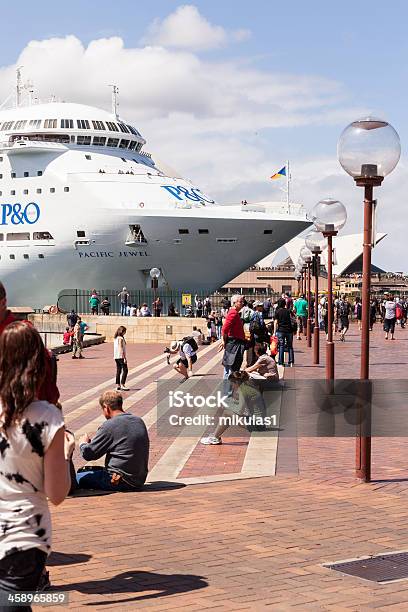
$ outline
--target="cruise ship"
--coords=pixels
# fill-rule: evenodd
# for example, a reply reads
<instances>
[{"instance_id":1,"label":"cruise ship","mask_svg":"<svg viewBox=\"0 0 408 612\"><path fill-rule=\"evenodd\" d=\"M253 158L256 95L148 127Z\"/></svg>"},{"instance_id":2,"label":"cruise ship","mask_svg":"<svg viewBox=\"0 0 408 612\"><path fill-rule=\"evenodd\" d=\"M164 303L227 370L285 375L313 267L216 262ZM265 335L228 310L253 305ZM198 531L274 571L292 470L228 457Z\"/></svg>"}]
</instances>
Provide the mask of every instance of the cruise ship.
<instances>
[{"instance_id":1,"label":"cruise ship","mask_svg":"<svg viewBox=\"0 0 408 612\"><path fill-rule=\"evenodd\" d=\"M146 289L150 287L149 271L155 266L160 269L159 287L208 293L215 290L266 255L287 242L309 225L302 205L268 202L253 204L221 205L196 185L154 159L144 148L146 142L137 128L120 118L115 105L108 111L81 104L56 101L22 105L0 111L0 278L6 286L9 304L40 308L46 304L55 304L60 291L65 289L118 288Z\"/></svg>"}]
</instances>

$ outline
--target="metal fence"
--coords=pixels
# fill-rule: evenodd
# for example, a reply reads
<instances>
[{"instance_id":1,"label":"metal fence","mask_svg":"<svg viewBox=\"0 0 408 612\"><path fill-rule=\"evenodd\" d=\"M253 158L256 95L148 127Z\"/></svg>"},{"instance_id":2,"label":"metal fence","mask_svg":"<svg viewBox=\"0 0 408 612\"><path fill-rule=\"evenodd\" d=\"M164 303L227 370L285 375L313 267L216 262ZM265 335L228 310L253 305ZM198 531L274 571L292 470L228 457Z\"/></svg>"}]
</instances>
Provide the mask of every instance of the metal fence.
<instances>
[{"instance_id":1,"label":"metal fence","mask_svg":"<svg viewBox=\"0 0 408 612\"><path fill-rule=\"evenodd\" d=\"M58 305L61 310L68 312L73 309L77 312L83 314L92 312L89 302L91 292L83 289L67 289L60 292L58 296ZM207 294L190 291L175 291L158 289L156 295L160 297L163 303L163 307L162 314L166 317L170 303L173 303L180 316L184 316L187 310L182 305L182 294L191 294L193 311L195 310L195 304L194 299L196 294L203 302ZM154 299L154 291L150 289L140 290L128 289L130 296L129 304L140 306L145 302L151 310ZM120 300L117 290L107 289L96 289L101 301L106 297L111 304L110 309L111 314L120 314ZM209 296L213 310L220 310L222 303L225 298L230 298L236 291L217 293ZM274 301L279 295L277 294L251 293L246 296L252 300L260 300L263 302L267 297Z\"/></svg>"},{"instance_id":2,"label":"metal fence","mask_svg":"<svg viewBox=\"0 0 408 612\"><path fill-rule=\"evenodd\" d=\"M82 313L90 313L91 309L89 301L91 295L90 291L79 289L72 290L64 290L58 294L58 304L59 308L67 312L73 309L77 312ZM163 303L163 315L167 315L169 304L173 303L176 309L181 315L186 311L182 306L182 293L178 291L161 290L157 289L156 296L160 297ZM130 295L129 304L140 306L145 302L151 310L155 295L154 291L150 289L143 290L127 289ZM120 313L120 299L117 291L110 289L96 289L101 301L106 298L110 301L110 313L115 314ZM194 299L195 293L187 291L183 292L192 294L192 304L194 308ZM204 299L205 295L200 295L201 299Z\"/></svg>"}]
</instances>

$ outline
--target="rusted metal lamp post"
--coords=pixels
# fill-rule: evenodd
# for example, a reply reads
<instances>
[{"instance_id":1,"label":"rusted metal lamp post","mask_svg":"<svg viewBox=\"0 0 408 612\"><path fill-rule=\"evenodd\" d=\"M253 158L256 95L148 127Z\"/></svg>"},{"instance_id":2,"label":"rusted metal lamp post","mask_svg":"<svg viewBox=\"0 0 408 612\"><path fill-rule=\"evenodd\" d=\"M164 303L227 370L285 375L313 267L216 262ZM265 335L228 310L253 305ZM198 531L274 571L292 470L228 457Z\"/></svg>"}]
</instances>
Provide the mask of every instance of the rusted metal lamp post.
<instances>
[{"instance_id":1,"label":"rusted metal lamp post","mask_svg":"<svg viewBox=\"0 0 408 612\"><path fill-rule=\"evenodd\" d=\"M312 346L311 333L311 271L310 271L312 260L312 254L306 245L300 250L300 256L303 260L306 267L305 272L305 276L307 273L307 292L308 312L306 332L307 345L309 348Z\"/></svg>"},{"instance_id":2,"label":"rusted metal lamp post","mask_svg":"<svg viewBox=\"0 0 408 612\"><path fill-rule=\"evenodd\" d=\"M301 272L297 269L295 269L294 273L294 277L297 282L298 286L297 289L297 293L300 295L303 291L303 276Z\"/></svg>"},{"instance_id":3,"label":"rusted metal lamp post","mask_svg":"<svg viewBox=\"0 0 408 612\"><path fill-rule=\"evenodd\" d=\"M343 204L339 201L331 198L320 200L308 214L309 219L313 222L317 231L322 233L327 240L327 263L328 285L328 295L327 312L328 316L327 327L328 334L326 345L326 380L334 380L335 363L334 358L333 323L333 238L345 224L347 219L347 211Z\"/></svg>"},{"instance_id":4,"label":"rusted metal lamp post","mask_svg":"<svg viewBox=\"0 0 408 612\"><path fill-rule=\"evenodd\" d=\"M305 275L307 272L307 296L308 308L307 329L307 345L310 349L312 345L311 324L311 266L312 258L310 257L306 264L306 268Z\"/></svg>"},{"instance_id":5,"label":"rusted metal lamp post","mask_svg":"<svg viewBox=\"0 0 408 612\"><path fill-rule=\"evenodd\" d=\"M298 286L297 290L298 294L301 294L303 290L303 277L302 268L297 264L294 269L293 274L294 277L298 284Z\"/></svg>"},{"instance_id":6,"label":"rusted metal lamp post","mask_svg":"<svg viewBox=\"0 0 408 612\"><path fill-rule=\"evenodd\" d=\"M341 165L346 172L354 178L357 186L364 187L364 214L363 259L362 313L361 350L360 379L364 381L369 379L369 344L370 332L369 320L371 277L371 252L375 239L373 232L373 219L374 213L373 188L380 186L385 176L391 173L399 162L401 151L400 140L396 131L388 122L375 118L369 117L351 123L341 134L338 144L338 158ZM364 431L360 420L357 433L356 460L356 475L362 482L369 482L371 478L371 436Z\"/></svg>"},{"instance_id":7,"label":"rusted metal lamp post","mask_svg":"<svg viewBox=\"0 0 408 612\"><path fill-rule=\"evenodd\" d=\"M315 229L306 236L305 241L306 247L311 251L313 258L312 265L315 282L314 303L315 316L313 338L313 364L319 364L319 338L320 334L318 316L319 298L318 287L319 283L320 261L320 255L325 245L325 240L322 234Z\"/></svg>"}]
</instances>

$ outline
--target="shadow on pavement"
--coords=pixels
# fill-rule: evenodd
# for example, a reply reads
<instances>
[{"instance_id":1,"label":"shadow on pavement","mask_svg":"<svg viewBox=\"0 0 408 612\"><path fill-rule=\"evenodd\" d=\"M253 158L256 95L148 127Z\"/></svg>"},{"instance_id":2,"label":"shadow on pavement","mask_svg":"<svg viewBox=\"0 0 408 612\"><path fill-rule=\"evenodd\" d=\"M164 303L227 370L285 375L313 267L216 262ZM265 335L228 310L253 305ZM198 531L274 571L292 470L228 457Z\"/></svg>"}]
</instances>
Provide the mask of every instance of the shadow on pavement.
<instances>
[{"instance_id":1,"label":"shadow on pavement","mask_svg":"<svg viewBox=\"0 0 408 612\"><path fill-rule=\"evenodd\" d=\"M75 564L84 563L88 561L92 558L92 555L87 554L71 553L73 554L53 551L49 557L47 561L47 566L60 566L71 565Z\"/></svg>"},{"instance_id":2,"label":"shadow on pavement","mask_svg":"<svg viewBox=\"0 0 408 612\"><path fill-rule=\"evenodd\" d=\"M157 481L153 482L149 482L144 485L141 492L157 491L161 491L171 489L178 489L183 488L187 485L181 482L167 481Z\"/></svg>"},{"instance_id":3,"label":"shadow on pavement","mask_svg":"<svg viewBox=\"0 0 408 612\"><path fill-rule=\"evenodd\" d=\"M383 479L373 479L369 482L372 484L378 484L397 483L408 482L408 478L387 478Z\"/></svg>"},{"instance_id":4,"label":"shadow on pavement","mask_svg":"<svg viewBox=\"0 0 408 612\"><path fill-rule=\"evenodd\" d=\"M84 594L97 594L101 595L106 594L135 593L145 591L149 591L148 593L133 597L115 600L109 599L105 601L100 599L96 602L92 602L82 603L82 605L91 606L111 605L158 598L169 596L178 593L185 593L204 588L208 586L208 582L201 576L186 574L161 574L136 570L121 573L111 578L99 580L92 580L84 582L60 585L56 587L59 591L77 591ZM157 591L152 594L151 591Z\"/></svg>"},{"instance_id":5,"label":"shadow on pavement","mask_svg":"<svg viewBox=\"0 0 408 612\"><path fill-rule=\"evenodd\" d=\"M84 497L89 497L109 495L117 493L116 491L109 491L89 489L76 489L67 496L67 499L73 498Z\"/></svg>"},{"instance_id":6,"label":"shadow on pavement","mask_svg":"<svg viewBox=\"0 0 408 612\"><path fill-rule=\"evenodd\" d=\"M74 491L67 496L67 499L82 497L89 497L111 495L121 493L134 495L135 494L139 494L143 492L173 490L183 488L187 485L181 482L168 481L156 481L145 483L141 489L137 489L134 491L129 491L125 492L121 491L109 491L90 489L78 489Z\"/></svg>"}]
</instances>

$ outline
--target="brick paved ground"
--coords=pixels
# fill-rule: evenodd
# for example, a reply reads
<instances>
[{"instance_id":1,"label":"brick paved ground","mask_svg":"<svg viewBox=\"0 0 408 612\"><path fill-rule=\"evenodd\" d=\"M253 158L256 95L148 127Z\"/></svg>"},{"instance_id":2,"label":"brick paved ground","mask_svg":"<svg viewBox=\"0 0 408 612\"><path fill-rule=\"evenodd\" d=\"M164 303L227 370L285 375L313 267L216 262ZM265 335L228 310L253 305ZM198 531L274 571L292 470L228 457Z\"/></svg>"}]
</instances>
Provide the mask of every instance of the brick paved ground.
<instances>
[{"instance_id":1,"label":"brick paved ground","mask_svg":"<svg viewBox=\"0 0 408 612\"><path fill-rule=\"evenodd\" d=\"M54 530L54 552L50 562L51 577L56 587L70 590L72 610L90 606L99 609L201 610L206 609L233 610L404 610L408 608L408 582L381 585L342 575L322 567L322 563L391 551L408 549L406 489L404 479L408 479L408 464L405 439L374 440L374 484L358 485L353 478L354 440L321 438L278 443L277 477L225 481L170 489L151 485L141 493L67 499L61 507L53 510ZM66 419L80 428L97 418L96 393L77 399L90 386L102 385L110 375L110 346L88 349L88 361L76 362L63 355L60 362L60 379ZM404 377L408 359L408 331L398 330L396 342L384 343L379 328L373 333L372 374L377 377ZM153 382L162 372L158 346L134 347L130 367L138 368L138 357L158 360L147 370L140 369L132 375L136 382L131 384L134 406L148 417L154 403ZM198 471L200 453L204 470L233 462L232 472L242 464L242 448L247 449L248 434L234 438L221 448L197 448L194 473ZM358 376L358 333L353 327L345 344L336 343L337 376ZM297 344L296 368L286 370L285 376L299 378L324 377L324 367L311 367L311 356L303 341ZM202 367L208 364L209 373L219 371L212 348L200 360ZM166 451L157 446L157 457Z\"/></svg>"}]
</instances>

